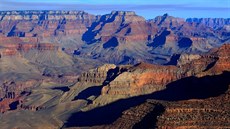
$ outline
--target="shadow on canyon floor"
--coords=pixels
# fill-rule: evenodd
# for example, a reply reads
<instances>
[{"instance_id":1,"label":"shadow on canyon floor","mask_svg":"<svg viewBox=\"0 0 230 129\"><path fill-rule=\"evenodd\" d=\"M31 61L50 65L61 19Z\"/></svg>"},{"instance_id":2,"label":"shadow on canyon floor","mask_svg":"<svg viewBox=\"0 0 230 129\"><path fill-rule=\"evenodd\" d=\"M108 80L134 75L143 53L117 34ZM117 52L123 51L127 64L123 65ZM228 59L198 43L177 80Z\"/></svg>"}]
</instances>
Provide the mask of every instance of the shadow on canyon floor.
<instances>
[{"instance_id":1,"label":"shadow on canyon floor","mask_svg":"<svg viewBox=\"0 0 230 129\"><path fill-rule=\"evenodd\" d=\"M70 88L66 86L62 86L64 87L55 87L51 89L56 90L61 90L62 92L66 92L70 90Z\"/></svg>"},{"instance_id":2,"label":"shadow on canyon floor","mask_svg":"<svg viewBox=\"0 0 230 129\"><path fill-rule=\"evenodd\" d=\"M80 99L85 99L85 100L91 96L99 96L101 93L101 89L104 87L100 86L94 86L90 87L86 89L81 92L76 96L74 97L73 101Z\"/></svg>"},{"instance_id":3,"label":"shadow on canyon floor","mask_svg":"<svg viewBox=\"0 0 230 129\"><path fill-rule=\"evenodd\" d=\"M189 77L178 80L168 84L166 87L166 89L161 91L155 92L151 94L138 96L125 99L122 99L102 107L96 108L92 110L84 112L77 112L72 114L71 116L64 125L64 127L72 127L76 126L80 127L87 126L91 126L111 124L113 122L122 115L122 112L130 108L138 105L145 102L147 99L151 99L171 101L175 101L193 99L204 99L206 98L218 96L225 93L228 89L228 87L230 83L230 72L223 72L223 74L219 75L200 77L202 78L193 77Z\"/></svg>"}]
</instances>

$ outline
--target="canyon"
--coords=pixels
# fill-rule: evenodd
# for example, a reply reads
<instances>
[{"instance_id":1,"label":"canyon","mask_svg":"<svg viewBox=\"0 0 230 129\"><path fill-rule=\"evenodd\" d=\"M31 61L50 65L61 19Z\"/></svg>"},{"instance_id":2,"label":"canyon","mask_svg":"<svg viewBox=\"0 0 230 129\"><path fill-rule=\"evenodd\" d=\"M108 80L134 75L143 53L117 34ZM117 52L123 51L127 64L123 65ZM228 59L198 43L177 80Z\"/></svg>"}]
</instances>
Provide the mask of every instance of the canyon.
<instances>
[{"instance_id":1,"label":"canyon","mask_svg":"<svg viewBox=\"0 0 230 129\"><path fill-rule=\"evenodd\" d=\"M66 53L84 58L95 59L108 63L119 64L135 64L144 61L142 62L161 64L167 64L173 54L190 53L198 53L207 52L212 48L218 47L225 43L229 43L229 19L214 18L212 19L192 19L190 18L186 19L178 18L165 14L149 20L147 20L133 12L129 11L113 11L109 14L101 15L96 16L82 11L1 11L0 26L0 38L1 44L7 44L10 48L11 43L51 43L57 46ZM15 54L16 51L7 49L9 54Z\"/></svg>"},{"instance_id":2,"label":"canyon","mask_svg":"<svg viewBox=\"0 0 230 129\"><path fill-rule=\"evenodd\" d=\"M109 14L101 15L93 15L83 11L0 11L0 126L7 129L16 128L229 128L229 110L230 44L230 18L192 18L184 19L171 16L167 14L148 20L131 11L113 11Z\"/></svg>"}]
</instances>

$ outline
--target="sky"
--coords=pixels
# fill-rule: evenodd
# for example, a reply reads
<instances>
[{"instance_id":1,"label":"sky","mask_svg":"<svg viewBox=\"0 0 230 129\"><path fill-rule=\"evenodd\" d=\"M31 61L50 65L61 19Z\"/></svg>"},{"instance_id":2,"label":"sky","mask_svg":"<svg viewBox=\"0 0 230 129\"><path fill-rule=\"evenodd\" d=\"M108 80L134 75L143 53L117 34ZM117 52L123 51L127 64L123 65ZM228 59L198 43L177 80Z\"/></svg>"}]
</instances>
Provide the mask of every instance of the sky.
<instances>
[{"instance_id":1,"label":"sky","mask_svg":"<svg viewBox=\"0 0 230 129\"><path fill-rule=\"evenodd\" d=\"M151 19L157 16L164 15L162 14L168 13L168 14L176 17L189 18L197 17L198 18L230 18L230 0L0 0L0 11L11 10L82 10L92 14L107 14L114 10L121 11L135 11L139 15L143 16L147 19Z\"/></svg>"}]
</instances>

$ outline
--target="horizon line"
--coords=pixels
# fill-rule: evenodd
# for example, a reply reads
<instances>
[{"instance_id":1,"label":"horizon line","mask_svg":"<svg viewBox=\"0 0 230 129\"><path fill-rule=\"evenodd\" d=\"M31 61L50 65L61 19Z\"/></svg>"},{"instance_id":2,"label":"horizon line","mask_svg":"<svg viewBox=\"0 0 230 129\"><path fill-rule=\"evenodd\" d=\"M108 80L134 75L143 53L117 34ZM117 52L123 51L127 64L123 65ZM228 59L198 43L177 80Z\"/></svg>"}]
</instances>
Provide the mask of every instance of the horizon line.
<instances>
[{"instance_id":1,"label":"horizon line","mask_svg":"<svg viewBox=\"0 0 230 129\"><path fill-rule=\"evenodd\" d=\"M185 19L186 20L192 18L198 18L196 19L205 18L219 18L226 19L230 19L230 18L226 17L185 17L187 18L171 15L170 14L170 13L165 12L165 13L153 16L154 18L147 19L147 18L141 15L139 15L135 12L137 11L131 10L114 10L108 11L111 13L105 13L101 14L100 12L100 14L96 13L90 13L89 11L76 9L16 9L18 10L14 9L16 10L0 10L0 12L6 12L21 11L73 11L84 12L92 15L99 16L106 15L110 14L115 11L116 12L120 12L118 11L125 12L133 12L138 16L140 16L146 19L146 20L150 20L155 18L159 16L162 16L166 14L169 16L171 16L177 18Z\"/></svg>"}]
</instances>

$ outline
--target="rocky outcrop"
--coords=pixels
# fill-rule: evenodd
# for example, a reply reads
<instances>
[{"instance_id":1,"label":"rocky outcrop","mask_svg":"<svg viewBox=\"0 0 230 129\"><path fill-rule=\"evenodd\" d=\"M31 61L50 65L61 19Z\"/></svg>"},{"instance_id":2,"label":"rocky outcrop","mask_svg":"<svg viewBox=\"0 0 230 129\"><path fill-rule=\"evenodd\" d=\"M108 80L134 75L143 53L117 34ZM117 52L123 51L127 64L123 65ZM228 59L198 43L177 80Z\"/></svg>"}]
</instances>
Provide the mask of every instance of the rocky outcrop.
<instances>
[{"instance_id":1,"label":"rocky outcrop","mask_svg":"<svg viewBox=\"0 0 230 129\"><path fill-rule=\"evenodd\" d=\"M37 111L42 110L40 109L44 109L44 107L36 106L32 105L30 106L26 106L22 104L21 103L18 107L23 110Z\"/></svg>"},{"instance_id":2,"label":"rocky outcrop","mask_svg":"<svg viewBox=\"0 0 230 129\"><path fill-rule=\"evenodd\" d=\"M200 58L201 56L198 54L181 54L178 60L177 61L177 65L182 65L192 62L194 60L196 60Z\"/></svg>"},{"instance_id":3,"label":"rocky outcrop","mask_svg":"<svg viewBox=\"0 0 230 129\"><path fill-rule=\"evenodd\" d=\"M133 96L142 94L146 94L163 89L166 84L180 77L177 74L177 68L173 66L168 66L170 67L164 66L151 65L149 64L141 63L131 68L126 72L124 72L116 77L115 79L102 89L102 94L117 95L126 95Z\"/></svg>"},{"instance_id":4,"label":"rocky outcrop","mask_svg":"<svg viewBox=\"0 0 230 129\"><path fill-rule=\"evenodd\" d=\"M31 93L25 91L37 86L38 81L36 80L28 80L26 81L20 81L14 82L16 81L5 82L0 85L0 112L3 113L9 110L14 110L22 104L23 96L26 96L30 94Z\"/></svg>"},{"instance_id":5,"label":"rocky outcrop","mask_svg":"<svg viewBox=\"0 0 230 129\"><path fill-rule=\"evenodd\" d=\"M112 80L118 75L122 72L126 71L129 66L125 66L117 67L116 65L112 64L105 64L95 69L92 69L86 72L82 73L80 77L78 78L78 82L83 83L87 83L97 85L104 85L108 83Z\"/></svg>"},{"instance_id":6,"label":"rocky outcrop","mask_svg":"<svg viewBox=\"0 0 230 129\"><path fill-rule=\"evenodd\" d=\"M36 82L37 83L39 82L35 80L29 80L25 81L21 81L13 82L15 81L6 82L2 83L0 87L0 98L4 99L5 98L14 99L22 93L20 92L22 92L26 89L36 86Z\"/></svg>"},{"instance_id":7,"label":"rocky outcrop","mask_svg":"<svg viewBox=\"0 0 230 129\"><path fill-rule=\"evenodd\" d=\"M205 58L212 58L217 60L213 62L208 66L207 66L206 70L209 74L212 73L216 73L214 74L221 73L224 71L229 71L230 67L230 59L229 55L230 51L229 48L230 50L230 45L228 44L226 44L224 45L218 49L215 50L215 49L212 50L210 55L206 55L202 57Z\"/></svg>"}]
</instances>

